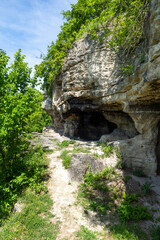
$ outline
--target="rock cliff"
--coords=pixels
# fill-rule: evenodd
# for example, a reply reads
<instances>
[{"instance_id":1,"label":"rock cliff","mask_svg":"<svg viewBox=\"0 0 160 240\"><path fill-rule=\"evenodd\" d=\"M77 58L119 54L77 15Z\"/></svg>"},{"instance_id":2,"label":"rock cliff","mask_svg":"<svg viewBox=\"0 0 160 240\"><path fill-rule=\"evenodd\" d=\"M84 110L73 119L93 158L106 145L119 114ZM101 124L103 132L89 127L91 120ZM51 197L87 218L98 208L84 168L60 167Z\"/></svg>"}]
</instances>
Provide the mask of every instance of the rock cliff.
<instances>
[{"instance_id":1,"label":"rock cliff","mask_svg":"<svg viewBox=\"0 0 160 240\"><path fill-rule=\"evenodd\" d=\"M119 75L117 69L116 56L104 45L92 40L88 36L76 42L68 53L67 57L61 73L56 79L53 86L53 97L51 100L45 95L42 107L52 116L54 129L59 131L63 134L72 137L78 137L89 140L98 140L112 142L112 144L119 147L122 153L125 165L134 169L139 169L148 175L153 175L160 174L160 0L152 0L150 8L150 16L146 26L147 47L143 42L136 52L136 57L134 63L135 68L133 74L129 76Z\"/></svg>"}]
</instances>

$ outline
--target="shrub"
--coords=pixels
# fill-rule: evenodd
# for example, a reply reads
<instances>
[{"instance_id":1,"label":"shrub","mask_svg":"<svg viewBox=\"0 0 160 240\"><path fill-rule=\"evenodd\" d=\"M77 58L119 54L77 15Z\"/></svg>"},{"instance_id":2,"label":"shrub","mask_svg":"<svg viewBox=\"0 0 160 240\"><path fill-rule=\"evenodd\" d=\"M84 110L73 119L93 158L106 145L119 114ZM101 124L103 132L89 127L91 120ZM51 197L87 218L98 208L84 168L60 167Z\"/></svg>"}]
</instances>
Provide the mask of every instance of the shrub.
<instances>
[{"instance_id":1,"label":"shrub","mask_svg":"<svg viewBox=\"0 0 160 240\"><path fill-rule=\"evenodd\" d=\"M130 220L137 221L144 220L148 220L152 218L152 214L151 214L147 211L148 207L144 207L137 204L133 205L128 201L124 200L121 204L121 206L117 208L118 216L119 214L119 219L123 222L132 221Z\"/></svg>"},{"instance_id":2,"label":"shrub","mask_svg":"<svg viewBox=\"0 0 160 240\"><path fill-rule=\"evenodd\" d=\"M62 160L63 166L66 168L64 169L68 169L70 165L71 158L72 156L68 154L70 152L66 150L64 150L61 154L60 156Z\"/></svg>"}]
</instances>

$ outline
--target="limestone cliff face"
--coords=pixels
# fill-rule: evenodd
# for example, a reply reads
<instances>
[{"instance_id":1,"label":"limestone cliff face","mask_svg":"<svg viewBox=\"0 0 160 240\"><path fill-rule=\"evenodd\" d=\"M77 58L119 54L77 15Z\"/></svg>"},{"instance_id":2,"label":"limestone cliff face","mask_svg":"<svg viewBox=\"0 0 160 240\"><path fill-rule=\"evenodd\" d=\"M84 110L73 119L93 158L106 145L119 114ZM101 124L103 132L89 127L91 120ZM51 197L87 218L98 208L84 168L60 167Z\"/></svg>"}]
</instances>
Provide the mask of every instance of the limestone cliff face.
<instances>
[{"instance_id":1,"label":"limestone cliff face","mask_svg":"<svg viewBox=\"0 0 160 240\"><path fill-rule=\"evenodd\" d=\"M151 2L149 23L147 25L148 48L143 51L137 51L134 75L119 77L116 70L117 66L115 56L104 44L100 44L92 40L87 36L83 39L76 42L68 54L61 73L57 78L53 86L53 98L51 100L45 96L42 106L52 117L54 128L64 134L71 137L79 137L83 139L108 141L119 147L121 150L125 164L129 167L141 169L148 175L160 174L160 0L152 0ZM142 58L146 60L142 64Z\"/></svg>"}]
</instances>

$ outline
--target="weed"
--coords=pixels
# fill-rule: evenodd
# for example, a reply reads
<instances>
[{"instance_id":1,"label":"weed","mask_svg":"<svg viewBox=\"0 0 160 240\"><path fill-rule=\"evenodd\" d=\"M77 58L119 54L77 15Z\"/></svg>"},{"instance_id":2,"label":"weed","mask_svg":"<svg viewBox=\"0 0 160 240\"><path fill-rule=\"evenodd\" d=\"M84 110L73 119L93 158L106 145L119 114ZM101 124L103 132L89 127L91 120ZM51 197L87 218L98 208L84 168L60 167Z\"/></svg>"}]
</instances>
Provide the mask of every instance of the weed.
<instances>
[{"instance_id":1,"label":"weed","mask_svg":"<svg viewBox=\"0 0 160 240\"><path fill-rule=\"evenodd\" d=\"M102 150L104 153L105 158L106 157L110 157L110 156L113 151L114 147L110 145L109 146L103 145L102 146Z\"/></svg>"},{"instance_id":2,"label":"weed","mask_svg":"<svg viewBox=\"0 0 160 240\"><path fill-rule=\"evenodd\" d=\"M90 153L90 149L89 148L85 148L74 146L72 153Z\"/></svg>"},{"instance_id":3,"label":"weed","mask_svg":"<svg viewBox=\"0 0 160 240\"><path fill-rule=\"evenodd\" d=\"M110 225L108 226L112 237L114 238L112 239L127 240L137 240L140 238L138 237L143 237L143 239L146 239L146 234L141 230L139 226L133 224L133 222L130 226L129 224L127 225L123 223L121 224Z\"/></svg>"},{"instance_id":4,"label":"weed","mask_svg":"<svg viewBox=\"0 0 160 240\"><path fill-rule=\"evenodd\" d=\"M81 184L79 188L78 197L78 201L81 203L85 210L91 209L101 215L105 215L106 211L110 211L114 200L111 199L110 193L111 189L107 186L106 181L115 177L116 174L114 169L112 168L105 168L103 171L95 173L95 174L91 172L90 168L88 172L87 171L84 179L84 183Z\"/></svg>"},{"instance_id":5,"label":"weed","mask_svg":"<svg viewBox=\"0 0 160 240\"><path fill-rule=\"evenodd\" d=\"M98 153L94 153L93 155L95 159L99 159L97 158L101 157Z\"/></svg>"},{"instance_id":6,"label":"weed","mask_svg":"<svg viewBox=\"0 0 160 240\"><path fill-rule=\"evenodd\" d=\"M133 178L130 176L124 176L123 179L124 182L126 183L131 179Z\"/></svg>"},{"instance_id":7,"label":"weed","mask_svg":"<svg viewBox=\"0 0 160 240\"><path fill-rule=\"evenodd\" d=\"M145 195L151 194L151 189L154 187L151 182L147 182L143 184L141 188Z\"/></svg>"},{"instance_id":8,"label":"weed","mask_svg":"<svg viewBox=\"0 0 160 240\"><path fill-rule=\"evenodd\" d=\"M160 223L160 215L158 218L157 216L157 221L159 221Z\"/></svg>"},{"instance_id":9,"label":"weed","mask_svg":"<svg viewBox=\"0 0 160 240\"><path fill-rule=\"evenodd\" d=\"M30 187L31 189L37 193L43 192L47 192L47 189L43 181L47 179L48 178L47 161L41 146L37 146L33 148L30 147L23 157L19 157L13 167L12 171L9 169L6 170L6 172L1 172L0 187L0 223L11 213L13 206L17 200L18 198L23 192L26 188Z\"/></svg>"},{"instance_id":10,"label":"weed","mask_svg":"<svg viewBox=\"0 0 160 240\"><path fill-rule=\"evenodd\" d=\"M77 232L76 237L77 240L96 240L97 239L95 233L87 228L83 226L81 226L80 230Z\"/></svg>"},{"instance_id":11,"label":"weed","mask_svg":"<svg viewBox=\"0 0 160 240\"><path fill-rule=\"evenodd\" d=\"M59 230L59 223L53 224L51 223L50 219L54 217L50 212L51 206L52 208L53 203L49 195L45 194L37 195L29 190L28 190L22 200L25 204L25 206L22 211L22 212L11 215L11 217L6 221L2 227L1 232L1 240L24 239L30 240L35 239L35 240L44 239L48 239L55 240L58 232Z\"/></svg>"},{"instance_id":12,"label":"weed","mask_svg":"<svg viewBox=\"0 0 160 240\"><path fill-rule=\"evenodd\" d=\"M60 143L58 142L57 144L60 149L65 148L69 146L70 142L66 140L65 140Z\"/></svg>"},{"instance_id":13,"label":"weed","mask_svg":"<svg viewBox=\"0 0 160 240\"><path fill-rule=\"evenodd\" d=\"M50 154L54 152L53 149L43 148L43 151L46 153Z\"/></svg>"},{"instance_id":14,"label":"weed","mask_svg":"<svg viewBox=\"0 0 160 240\"><path fill-rule=\"evenodd\" d=\"M151 230L151 232L152 240L160 240L160 226L158 226L158 227Z\"/></svg>"},{"instance_id":15,"label":"weed","mask_svg":"<svg viewBox=\"0 0 160 240\"><path fill-rule=\"evenodd\" d=\"M69 153L68 155L69 151L65 150L61 153L61 155L60 156L62 160L62 163L66 170L67 169L68 169L70 165L71 157L72 157Z\"/></svg>"},{"instance_id":16,"label":"weed","mask_svg":"<svg viewBox=\"0 0 160 240\"><path fill-rule=\"evenodd\" d=\"M119 160L118 162L117 160L116 167L118 169L123 169L123 165L121 160Z\"/></svg>"},{"instance_id":17,"label":"weed","mask_svg":"<svg viewBox=\"0 0 160 240\"><path fill-rule=\"evenodd\" d=\"M137 202L138 200L137 195L135 194L128 194L124 193L123 199L129 203L133 202Z\"/></svg>"},{"instance_id":18,"label":"weed","mask_svg":"<svg viewBox=\"0 0 160 240\"><path fill-rule=\"evenodd\" d=\"M77 142L73 139L69 141L69 144L75 144Z\"/></svg>"},{"instance_id":19,"label":"weed","mask_svg":"<svg viewBox=\"0 0 160 240\"><path fill-rule=\"evenodd\" d=\"M133 205L129 202L131 201L124 200L123 202L122 200L121 206L118 207L117 210L119 217L119 218L122 222L133 221L147 220L152 219L152 214L151 214L147 211L148 207L147 206L145 207L137 204Z\"/></svg>"},{"instance_id":20,"label":"weed","mask_svg":"<svg viewBox=\"0 0 160 240\"><path fill-rule=\"evenodd\" d=\"M145 177L145 175L142 169L135 169L137 170L133 171L133 175L140 177Z\"/></svg>"},{"instance_id":21,"label":"weed","mask_svg":"<svg viewBox=\"0 0 160 240\"><path fill-rule=\"evenodd\" d=\"M119 148L117 147L116 146L115 151L116 155L119 160L122 161L123 159L122 154Z\"/></svg>"},{"instance_id":22,"label":"weed","mask_svg":"<svg viewBox=\"0 0 160 240\"><path fill-rule=\"evenodd\" d=\"M127 75L128 76L132 74L134 70L134 66L129 64L125 66L121 66L121 70L122 74Z\"/></svg>"}]
</instances>

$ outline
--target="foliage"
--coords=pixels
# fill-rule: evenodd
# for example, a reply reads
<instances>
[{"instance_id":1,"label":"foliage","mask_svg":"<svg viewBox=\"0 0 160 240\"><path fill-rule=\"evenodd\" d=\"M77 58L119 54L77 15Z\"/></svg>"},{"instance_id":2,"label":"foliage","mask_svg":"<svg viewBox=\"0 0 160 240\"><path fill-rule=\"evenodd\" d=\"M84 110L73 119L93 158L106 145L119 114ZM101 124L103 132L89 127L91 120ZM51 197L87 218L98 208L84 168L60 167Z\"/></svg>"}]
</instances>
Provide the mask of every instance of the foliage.
<instances>
[{"instance_id":1,"label":"foliage","mask_svg":"<svg viewBox=\"0 0 160 240\"><path fill-rule=\"evenodd\" d=\"M127 64L129 65L123 66L121 68L121 72L125 75L131 75L132 74L134 70L134 66L132 65Z\"/></svg>"},{"instance_id":2,"label":"foliage","mask_svg":"<svg viewBox=\"0 0 160 240\"><path fill-rule=\"evenodd\" d=\"M60 149L65 148L69 146L70 142L66 140L64 140L60 143L58 142L57 144Z\"/></svg>"},{"instance_id":3,"label":"foliage","mask_svg":"<svg viewBox=\"0 0 160 240\"><path fill-rule=\"evenodd\" d=\"M105 145L102 145L102 150L104 153L105 158L106 157L110 157L110 156L114 149L114 147L110 145L109 146Z\"/></svg>"},{"instance_id":4,"label":"foliage","mask_svg":"<svg viewBox=\"0 0 160 240\"><path fill-rule=\"evenodd\" d=\"M104 218L109 220L111 223L117 222L118 219L120 224L111 224L107 227L110 231L110 236L114 239L128 240L129 239L133 240L137 239L145 239L146 237L145 233L141 230L134 224L142 220L147 220L152 219L152 214L148 210L148 208L143 206L140 204L138 194L128 194L123 191L127 189L126 182L123 188L123 182L122 184L123 177L116 173L116 169L111 168L107 168L100 172L93 173L90 167L89 170L86 174L83 183L79 186L78 197L78 202L84 207L84 211L87 215L89 210L96 212L98 218L104 220Z\"/></svg>"},{"instance_id":5,"label":"foliage","mask_svg":"<svg viewBox=\"0 0 160 240\"><path fill-rule=\"evenodd\" d=\"M151 232L152 240L160 240L160 226L158 226L158 227L151 230Z\"/></svg>"},{"instance_id":6,"label":"foliage","mask_svg":"<svg viewBox=\"0 0 160 240\"><path fill-rule=\"evenodd\" d=\"M86 33L90 34L92 38L97 39L101 42L106 41L108 47L112 49L118 56L122 55L121 59L123 59L125 55L127 55L134 51L139 44L143 37L143 31L144 19L146 18L149 4L149 0L126 0L122 1L118 0L108 0L110 1L102 0L78 0L76 4L71 4L71 10L61 12L66 20L61 28L61 32L59 33L58 38L55 43L53 42L48 47L48 51L46 56L41 56L43 60L39 66L36 66L36 76L43 78L44 82L43 88L47 88L50 95L53 82L55 78L61 71L66 56L68 51L76 40L81 37ZM132 69L129 65L123 67L122 71L129 74ZM120 50L121 54L118 54Z\"/></svg>"},{"instance_id":7,"label":"foliage","mask_svg":"<svg viewBox=\"0 0 160 240\"><path fill-rule=\"evenodd\" d=\"M72 138L69 142L69 144L75 144L77 142L73 139Z\"/></svg>"},{"instance_id":8,"label":"foliage","mask_svg":"<svg viewBox=\"0 0 160 240\"><path fill-rule=\"evenodd\" d=\"M29 240L33 240L33 239L37 240L41 239L48 240L46 239L55 240L57 235L57 234L59 230L59 223L53 224L51 222L51 218L55 217L50 213L50 210L53 204L52 200L51 200L49 195L45 193L38 195L28 190L21 200L24 204L24 207L20 213L16 213L12 214L10 218L5 222L1 229L1 240L24 239Z\"/></svg>"},{"instance_id":9,"label":"foliage","mask_svg":"<svg viewBox=\"0 0 160 240\"><path fill-rule=\"evenodd\" d=\"M62 158L62 163L66 170L67 169L68 169L70 165L70 162L72 157L72 153L88 153L90 152L88 148L84 148L76 146L75 141L76 140L71 140L69 141L65 140L60 143L58 141L57 144L59 148L59 150L64 149L62 148L67 148L71 143L71 145L74 144L73 149L74 150L66 150L62 151L61 155L60 156L61 160Z\"/></svg>"},{"instance_id":10,"label":"foliage","mask_svg":"<svg viewBox=\"0 0 160 240\"><path fill-rule=\"evenodd\" d=\"M83 226L81 226L80 230L77 232L76 237L77 240L96 240L97 239L95 233Z\"/></svg>"},{"instance_id":11,"label":"foliage","mask_svg":"<svg viewBox=\"0 0 160 240\"><path fill-rule=\"evenodd\" d=\"M119 169L123 169L123 164L121 160L118 160L116 164L116 168Z\"/></svg>"},{"instance_id":12,"label":"foliage","mask_svg":"<svg viewBox=\"0 0 160 240\"><path fill-rule=\"evenodd\" d=\"M0 173L1 176L0 181L0 223L1 225L1 221L7 217L9 213L11 213L14 203L16 202L18 198L27 187L30 187L35 193L39 193L42 191L46 192L47 191L46 187L42 181L48 177L47 172L47 163L42 149L40 146L36 146L38 147L28 149L26 154L21 154L15 163L12 169L8 167L4 172L1 168Z\"/></svg>"},{"instance_id":13,"label":"foliage","mask_svg":"<svg viewBox=\"0 0 160 240\"><path fill-rule=\"evenodd\" d=\"M133 178L130 176L124 176L123 179L124 182L126 183L131 179Z\"/></svg>"},{"instance_id":14,"label":"foliage","mask_svg":"<svg viewBox=\"0 0 160 240\"><path fill-rule=\"evenodd\" d=\"M68 169L70 165L71 157L72 156L67 153L70 151L64 150L61 154L60 156L62 160L63 166L66 168L64 169Z\"/></svg>"},{"instance_id":15,"label":"foliage","mask_svg":"<svg viewBox=\"0 0 160 240\"><path fill-rule=\"evenodd\" d=\"M151 190L154 186L153 187L152 182L147 182L143 184L141 188L145 195L147 195L151 193Z\"/></svg>"},{"instance_id":16,"label":"foliage","mask_svg":"<svg viewBox=\"0 0 160 240\"><path fill-rule=\"evenodd\" d=\"M118 213L119 217L122 222L125 222L133 220L134 221L147 220L152 219L152 216L147 210L148 207L147 206L145 207L141 206L138 204L132 205L130 201L128 200L129 201L124 200L121 204L121 206L117 208Z\"/></svg>"},{"instance_id":17,"label":"foliage","mask_svg":"<svg viewBox=\"0 0 160 240\"><path fill-rule=\"evenodd\" d=\"M90 148L86 148L76 145L75 144L72 152L73 153L90 153Z\"/></svg>"},{"instance_id":18,"label":"foliage","mask_svg":"<svg viewBox=\"0 0 160 240\"><path fill-rule=\"evenodd\" d=\"M137 169L133 171L133 175L140 177L145 177L145 175L142 169Z\"/></svg>"},{"instance_id":19,"label":"foliage","mask_svg":"<svg viewBox=\"0 0 160 240\"><path fill-rule=\"evenodd\" d=\"M119 148L117 147L116 146L115 150L117 158L121 161L123 160L123 157L121 152Z\"/></svg>"},{"instance_id":20,"label":"foliage","mask_svg":"<svg viewBox=\"0 0 160 240\"><path fill-rule=\"evenodd\" d=\"M24 60L25 56L21 54L21 50L20 49L15 55L14 61L8 68L7 65L9 58L3 50L0 50L0 81L1 85L0 92L0 166L5 172L7 168L12 168L15 164L19 157L21 153L26 150L27 146L26 142L24 140L25 132L37 131L41 131L43 127L46 123L46 118L49 122L47 115L42 111L40 106L40 102L42 98L42 94L32 87L34 87L36 83L36 78L30 78L31 70L27 64Z\"/></svg>"},{"instance_id":21,"label":"foliage","mask_svg":"<svg viewBox=\"0 0 160 240\"><path fill-rule=\"evenodd\" d=\"M122 240L133 240L146 239L146 235L139 226L135 225L132 223L131 225L127 225L123 223L122 224L118 224L110 225L109 228L111 233L111 237L112 235L113 239Z\"/></svg>"},{"instance_id":22,"label":"foliage","mask_svg":"<svg viewBox=\"0 0 160 240\"><path fill-rule=\"evenodd\" d=\"M42 109L41 104L41 103L43 99L43 94L37 90L36 89L32 89L32 91L30 95L30 103L31 105L27 107L30 108L30 113L26 119L24 130L24 131L28 133L35 132L42 132L43 128L47 125L51 124L51 117Z\"/></svg>"},{"instance_id":23,"label":"foliage","mask_svg":"<svg viewBox=\"0 0 160 240\"><path fill-rule=\"evenodd\" d=\"M105 215L107 211L109 211L114 207L114 203L115 197L121 197L121 192L118 193L116 188L111 189L113 188L107 186L107 181L113 181L117 179L117 175L114 170L113 168L108 168L108 167L103 170L103 171L93 174L90 168L88 172L87 171L84 179L84 183L81 184L79 188L78 199L78 200L86 210L90 209L96 212L101 215Z\"/></svg>"}]
</instances>

